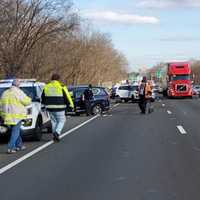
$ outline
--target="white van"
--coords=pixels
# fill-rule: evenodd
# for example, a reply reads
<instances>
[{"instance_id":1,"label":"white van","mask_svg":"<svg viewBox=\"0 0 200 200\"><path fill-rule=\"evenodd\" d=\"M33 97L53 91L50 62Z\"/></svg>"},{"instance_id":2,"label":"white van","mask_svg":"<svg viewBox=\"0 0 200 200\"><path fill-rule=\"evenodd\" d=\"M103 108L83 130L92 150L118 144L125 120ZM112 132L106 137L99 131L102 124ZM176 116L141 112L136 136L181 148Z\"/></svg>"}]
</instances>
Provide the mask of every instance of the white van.
<instances>
[{"instance_id":1,"label":"white van","mask_svg":"<svg viewBox=\"0 0 200 200\"><path fill-rule=\"evenodd\" d=\"M33 79L21 79L20 82L20 89L22 89L32 100L32 101L31 105L27 106L27 112L28 116L27 119L23 120L21 128L22 132L22 136L32 136L34 140L40 141L42 137L43 130L46 129L50 132L52 128L51 127L51 123L49 113L45 110L41 104L41 96L45 83L39 82ZM7 89L11 87L12 83L13 80L8 79L10 80L0 80L0 96ZM5 134L9 134L9 128L4 125L3 122L0 122L0 135Z\"/></svg>"}]
</instances>

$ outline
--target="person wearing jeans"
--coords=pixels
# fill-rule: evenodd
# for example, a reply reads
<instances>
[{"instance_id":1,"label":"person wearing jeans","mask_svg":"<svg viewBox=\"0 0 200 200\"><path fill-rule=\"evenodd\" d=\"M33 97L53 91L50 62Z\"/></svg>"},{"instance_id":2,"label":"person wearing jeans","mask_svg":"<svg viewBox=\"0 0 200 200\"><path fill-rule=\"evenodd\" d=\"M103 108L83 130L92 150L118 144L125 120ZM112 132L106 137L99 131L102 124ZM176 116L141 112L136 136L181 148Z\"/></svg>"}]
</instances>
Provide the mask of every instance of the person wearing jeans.
<instances>
[{"instance_id":1,"label":"person wearing jeans","mask_svg":"<svg viewBox=\"0 0 200 200\"><path fill-rule=\"evenodd\" d=\"M58 133L60 135L65 123L66 119L65 115L65 111L60 111L62 112L51 112L49 113L50 115L51 120L52 124L52 129L53 133Z\"/></svg>"},{"instance_id":2,"label":"person wearing jeans","mask_svg":"<svg viewBox=\"0 0 200 200\"><path fill-rule=\"evenodd\" d=\"M68 91L67 87L62 84L59 80L60 80L60 76L57 74L53 74L49 83L45 85L42 95L42 102L45 106L50 115L52 126L53 140L57 142L59 142L60 138L59 137L64 126L66 118L65 116L65 112L67 108L67 104L68 105L73 109L74 108L74 104Z\"/></svg>"},{"instance_id":3,"label":"person wearing jeans","mask_svg":"<svg viewBox=\"0 0 200 200\"><path fill-rule=\"evenodd\" d=\"M4 124L10 127L11 134L9 143L8 144L8 153L14 153L18 150L22 150L26 148L23 146L22 139L20 133L21 121L27 117L27 113L26 106L30 105L31 103L31 99L19 88L20 82L21 81L17 79L15 80L14 80L11 87L5 91L3 93L0 100L0 112L2 119L3 117Z\"/></svg>"},{"instance_id":4,"label":"person wearing jeans","mask_svg":"<svg viewBox=\"0 0 200 200\"><path fill-rule=\"evenodd\" d=\"M17 150L21 148L26 148L23 146L21 134L20 132L21 122L21 121L17 123L19 124L13 125L10 126L11 134L10 140L8 144L8 149Z\"/></svg>"}]
</instances>

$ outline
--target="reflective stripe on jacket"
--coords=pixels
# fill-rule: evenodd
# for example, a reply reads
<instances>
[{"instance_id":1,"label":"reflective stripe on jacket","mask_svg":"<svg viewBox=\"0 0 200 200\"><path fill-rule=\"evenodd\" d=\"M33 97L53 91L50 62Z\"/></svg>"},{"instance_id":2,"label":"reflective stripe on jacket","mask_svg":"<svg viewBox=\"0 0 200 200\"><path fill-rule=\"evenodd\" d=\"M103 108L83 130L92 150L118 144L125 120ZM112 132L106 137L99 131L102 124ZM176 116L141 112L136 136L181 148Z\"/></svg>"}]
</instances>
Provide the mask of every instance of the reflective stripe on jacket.
<instances>
[{"instance_id":1,"label":"reflective stripe on jacket","mask_svg":"<svg viewBox=\"0 0 200 200\"><path fill-rule=\"evenodd\" d=\"M4 92L1 97L0 104L0 113L3 119L4 119L4 123L7 125L15 125L20 121L26 118L27 116L27 111L25 106L30 105L31 103L31 99L20 89L18 87L12 86L12 87Z\"/></svg>"},{"instance_id":2,"label":"reflective stripe on jacket","mask_svg":"<svg viewBox=\"0 0 200 200\"><path fill-rule=\"evenodd\" d=\"M60 82L58 81L53 81L49 83L44 87L44 90L42 96L42 103L46 105L47 110L56 112L58 111L62 111L66 110L67 106L67 104L70 104L70 107L74 107L73 101L72 100L70 94L65 86L62 86Z\"/></svg>"}]
</instances>

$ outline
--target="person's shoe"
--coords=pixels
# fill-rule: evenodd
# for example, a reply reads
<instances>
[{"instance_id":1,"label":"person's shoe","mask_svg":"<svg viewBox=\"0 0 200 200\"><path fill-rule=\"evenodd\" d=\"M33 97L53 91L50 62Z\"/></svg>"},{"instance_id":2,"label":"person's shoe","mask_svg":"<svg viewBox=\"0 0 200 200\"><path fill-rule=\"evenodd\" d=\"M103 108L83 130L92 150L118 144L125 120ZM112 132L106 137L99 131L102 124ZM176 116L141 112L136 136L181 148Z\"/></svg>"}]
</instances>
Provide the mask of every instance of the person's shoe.
<instances>
[{"instance_id":1,"label":"person's shoe","mask_svg":"<svg viewBox=\"0 0 200 200\"><path fill-rule=\"evenodd\" d=\"M16 150L14 149L8 149L7 152L8 154L12 154L16 153Z\"/></svg>"},{"instance_id":2,"label":"person's shoe","mask_svg":"<svg viewBox=\"0 0 200 200\"><path fill-rule=\"evenodd\" d=\"M54 133L54 135L53 139L55 142L59 142L60 141L59 134L58 133Z\"/></svg>"},{"instance_id":3,"label":"person's shoe","mask_svg":"<svg viewBox=\"0 0 200 200\"><path fill-rule=\"evenodd\" d=\"M16 151L24 151L26 148L26 146L22 145L24 146L18 147L17 146Z\"/></svg>"}]
</instances>

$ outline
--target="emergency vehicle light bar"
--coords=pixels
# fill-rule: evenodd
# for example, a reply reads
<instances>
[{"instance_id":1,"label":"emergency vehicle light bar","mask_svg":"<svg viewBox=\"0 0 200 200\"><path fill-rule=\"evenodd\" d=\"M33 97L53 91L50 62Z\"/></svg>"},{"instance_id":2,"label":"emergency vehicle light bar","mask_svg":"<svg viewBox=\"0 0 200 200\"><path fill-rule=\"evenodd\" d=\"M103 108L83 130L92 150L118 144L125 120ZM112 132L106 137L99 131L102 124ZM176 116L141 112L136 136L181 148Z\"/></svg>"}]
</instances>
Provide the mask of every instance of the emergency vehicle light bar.
<instances>
[{"instance_id":1,"label":"emergency vehicle light bar","mask_svg":"<svg viewBox=\"0 0 200 200\"><path fill-rule=\"evenodd\" d=\"M34 83L38 80L34 79L20 79L19 78L20 82L24 83L25 82L34 82ZM0 80L0 83L12 83L14 79L2 79L4 80Z\"/></svg>"}]
</instances>

